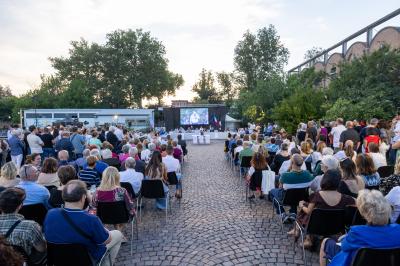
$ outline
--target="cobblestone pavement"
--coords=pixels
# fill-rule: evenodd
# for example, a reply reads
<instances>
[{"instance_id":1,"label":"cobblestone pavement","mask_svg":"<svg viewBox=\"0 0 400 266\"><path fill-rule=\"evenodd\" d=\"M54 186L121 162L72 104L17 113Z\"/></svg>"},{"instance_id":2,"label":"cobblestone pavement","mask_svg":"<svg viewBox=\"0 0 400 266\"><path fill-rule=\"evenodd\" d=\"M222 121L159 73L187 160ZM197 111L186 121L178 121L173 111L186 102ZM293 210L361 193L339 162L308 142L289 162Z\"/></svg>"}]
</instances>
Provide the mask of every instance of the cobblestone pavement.
<instances>
[{"instance_id":1,"label":"cobblestone pavement","mask_svg":"<svg viewBox=\"0 0 400 266\"><path fill-rule=\"evenodd\" d=\"M286 234L287 228L282 232L276 218L272 212L272 206L270 202L257 199L251 210L249 204L245 202L244 187L239 181L237 173L232 171L224 157L222 141L205 146L189 145L189 157L184 166L183 198L180 207L173 198L172 205L172 212L166 221L164 212L156 210L154 201L147 200L143 209L142 220L139 224L139 239L133 241L133 253L131 257L129 242L122 246L118 256L116 265L304 265L300 249L297 245L295 253L292 238L288 238ZM312 261L316 265L318 255L314 254ZM311 253L307 253L309 259Z\"/></svg>"}]
</instances>

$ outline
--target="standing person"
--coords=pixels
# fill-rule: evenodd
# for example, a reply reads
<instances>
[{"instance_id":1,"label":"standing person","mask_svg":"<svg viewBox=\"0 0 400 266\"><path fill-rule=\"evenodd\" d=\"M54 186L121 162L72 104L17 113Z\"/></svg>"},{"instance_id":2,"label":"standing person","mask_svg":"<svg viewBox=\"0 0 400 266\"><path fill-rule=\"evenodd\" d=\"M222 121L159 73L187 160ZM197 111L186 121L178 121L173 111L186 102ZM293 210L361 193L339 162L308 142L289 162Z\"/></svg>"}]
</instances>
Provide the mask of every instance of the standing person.
<instances>
[{"instance_id":1,"label":"standing person","mask_svg":"<svg viewBox=\"0 0 400 266\"><path fill-rule=\"evenodd\" d=\"M320 128L319 130L317 139L321 141L324 141L327 145L328 143L328 130L325 126L325 121L322 121L321 119L320 124Z\"/></svg>"},{"instance_id":2,"label":"standing person","mask_svg":"<svg viewBox=\"0 0 400 266\"><path fill-rule=\"evenodd\" d=\"M45 127L44 129L44 133L40 135L40 137L44 144L43 147L43 157L46 158L51 157L55 157L55 153L53 145L54 145L54 139L52 134L50 134L49 128Z\"/></svg>"},{"instance_id":3,"label":"standing person","mask_svg":"<svg viewBox=\"0 0 400 266\"><path fill-rule=\"evenodd\" d=\"M63 131L62 134L61 138L56 144L55 149L57 153L60 151L64 150L68 152L69 158L73 159L73 155L74 147L71 142L70 139L70 133L67 131Z\"/></svg>"},{"instance_id":4,"label":"standing person","mask_svg":"<svg viewBox=\"0 0 400 266\"><path fill-rule=\"evenodd\" d=\"M37 135L38 131L36 127L32 125L32 126L29 127L29 131L31 132L27 137L27 141L29 145L30 149L30 154L36 153L41 155L42 158L43 156L43 151L42 147L44 144L40 137L38 136Z\"/></svg>"},{"instance_id":5,"label":"standing person","mask_svg":"<svg viewBox=\"0 0 400 266\"><path fill-rule=\"evenodd\" d=\"M9 149L9 144L4 140L0 140L0 167L3 166L6 162L7 157Z\"/></svg>"},{"instance_id":6,"label":"standing person","mask_svg":"<svg viewBox=\"0 0 400 266\"><path fill-rule=\"evenodd\" d=\"M19 170L20 166L21 167L23 156L25 146L24 145L20 138L21 132L19 129L15 129L11 131L11 135L12 135L8 142L9 142L12 163L13 161Z\"/></svg>"},{"instance_id":7,"label":"standing person","mask_svg":"<svg viewBox=\"0 0 400 266\"><path fill-rule=\"evenodd\" d=\"M365 150L365 154L369 152L369 145L370 143L374 143L377 144L378 148L378 151L381 143L381 140L379 136L379 132L376 128L370 127L366 129L366 133L367 135L364 139L363 145Z\"/></svg>"},{"instance_id":8,"label":"standing person","mask_svg":"<svg viewBox=\"0 0 400 266\"><path fill-rule=\"evenodd\" d=\"M359 147L360 143L360 138L359 134L354 128L354 123L351 121L347 121L346 124L346 130L343 131L340 136L339 141L339 146L342 151L344 149L344 145L348 139L352 141L354 145L353 144L354 151L357 151Z\"/></svg>"},{"instance_id":9,"label":"standing person","mask_svg":"<svg viewBox=\"0 0 400 266\"><path fill-rule=\"evenodd\" d=\"M83 155L83 150L85 149L85 145L86 139L84 135L80 134L77 127L73 127L72 130L72 135L70 136L70 140L72 144L74 149L73 152L74 156L72 158L76 160L77 159L82 157Z\"/></svg>"},{"instance_id":10,"label":"standing person","mask_svg":"<svg viewBox=\"0 0 400 266\"><path fill-rule=\"evenodd\" d=\"M55 208L49 211L44 222L44 232L46 240L51 243L60 244L68 243L73 244L80 244L85 246L93 260L98 263L108 250L111 260L111 264L113 264L119 251L123 237L122 233L118 230L108 231L97 216L91 214L83 209L88 200L86 185L82 181L76 180L70 180L64 187L62 191L62 198L65 203L64 208ZM111 266L108 258L104 258L101 265ZM84 232L86 236L84 236L76 229L78 225L80 230Z\"/></svg>"},{"instance_id":11,"label":"standing person","mask_svg":"<svg viewBox=\"0 0 400 266\"><path fill-rule=\"evenodd\" d=\"M114 132L115 132L115 127L113 126L112 125L109 129L108 133L106 135L106 140L112 145L113 145L114 148L116 148L120 142Z\"/></svg>"},{"instance_id":12,"label":"standing person","mask_svg":"<svg viewBox=\"0 0 400 266\"><path fill-rule=\"evenodd\" d=\"M332 130L330 133L330 134L333 138L333 145L334 151L335 153L339 151L340 149L340 137L342 133L342 132L346 130L345 126L343 124L343 120L342 118L338 118L336 121L336 126L332 128Z\"/></svg>"},{"instance_id":13,"label":"standing person","mask_svg":"<svg viewBox=\"0 0 400 266\"><path fill-rule=\"evenodd\" d=\"M299 127L300 127L297 133L297 139L300 144L302 142L305 141L306 137L307 125L304 123L300 123Z\"/></svg>"},{"instance_id":14,"label":"standing person","mask_svg":"<svg viewBox=\"0 0 400 266\"><path fill-rule=\"evenodd\" d=\"M317 143L317 137L318 133L316 127L315 129L314 123L313 121L309 121L307 124L306 136L305 139L309 138L314 142L312 143Z\"/></svg>"}]
</instances>

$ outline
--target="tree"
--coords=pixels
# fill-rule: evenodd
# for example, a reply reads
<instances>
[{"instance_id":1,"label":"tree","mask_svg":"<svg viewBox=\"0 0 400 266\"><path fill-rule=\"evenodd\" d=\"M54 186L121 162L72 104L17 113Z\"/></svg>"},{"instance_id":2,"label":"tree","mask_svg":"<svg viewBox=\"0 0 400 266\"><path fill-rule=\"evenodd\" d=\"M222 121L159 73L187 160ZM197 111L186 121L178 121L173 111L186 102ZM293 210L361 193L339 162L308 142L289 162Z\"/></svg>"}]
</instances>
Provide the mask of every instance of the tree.
<instances>
[{"instance_id":1,"label":"tree","mask_svg":"<svg viewBox=\"0 0 400 266\"><path fill-rule=\"evenodd\" d=\"M10 121L11 119L12 114L12 110L15 104L15 102L17 98L16 97L12 95L10 87L0 85L0 121Z\"/></svg>"},{"instance_id":2,"label":"tree","mask_svg":"<svg viewBox=\"0 0 400 266\"><path fill-rule=\"evenodd\" d=\"M183 84L183 77L168 70L168 61L165 57L166 52L163 44L147 32L139 30L117 30L106 35L106 45L91 44L84 40L71 42L72 47L68 57L60 57L50 58L52 65L56 70L56 75L60 80L62 84L70 84L75 81L81 81L80 87L84 93L92 97L91 105L102 107L122 108L127 107L142 107L142 100L155 97L160 101L165 95L172 94Z\"/></svg>"},{"instance_id":3,"label":"tree","mask_svg":"<svg viewBox=\"0 0 400 266\"><path fill-rule=\"evenodd\" d=\"M4 86L0 85L0 99L7 97L11 97L12 95L11 90L9 86Z\"/></svg>"},{"instance_id":4,"label":"tree","mask_svg":"<svg viewBox=\"0 0 400 266\"><path fill-rule=\"evenodd\" d=\"M304 60L306 61L320 54L325 50L320 47L315 47L315 46L309 50L308 49L304 55ZM314 62L318 61L322 58L318 58L314 60Z\"/></svg>"},{"instance_id":5,"label":"tree","mask_svg":"<svg viewBox=\"0 0 400 266\"><path fill-rule=\"evenodd\" d=\"M216 88L214 82L214 77L212 72L207 70L203 68L200 74L199 75L199 79L194 85L192 89L192 91L193 91L199 95L194 100L194 101L200 103L216 103L220 102Z\"/></svg>"},{"instance_id":6,"label":"tree","mask_svg":"<svg viewBox=\"0 0 400 266\"><path fill-rule=\"evenodd\" d=\"M233 73L229 73L222 71L224 72L220 72L216 73L217 80L220 87L220 89L219 94L220 94L219 98L223 100L228 107L232 106L233 104L234 99L237 97L238 89L237 85L235 84L236 82L235 77Z\"/></svg>"},{"instance_id":7,"label":"tree","mask_svg":"<svg viewBox=\"0 0 400 266\"><path fill-rule=\"evenodd\" d=\"M270 25L258 30L256 34L253 34L249 31L246 32L235 48L234 53L234 64L236 71L240 74L242 83L247 90L254 90L257 85L258 80L267 80L271 75L282 72L284 66L287 62L289 53L287 48L285 48L281 42L274 25Z\"/></svg>"}]
</instances>

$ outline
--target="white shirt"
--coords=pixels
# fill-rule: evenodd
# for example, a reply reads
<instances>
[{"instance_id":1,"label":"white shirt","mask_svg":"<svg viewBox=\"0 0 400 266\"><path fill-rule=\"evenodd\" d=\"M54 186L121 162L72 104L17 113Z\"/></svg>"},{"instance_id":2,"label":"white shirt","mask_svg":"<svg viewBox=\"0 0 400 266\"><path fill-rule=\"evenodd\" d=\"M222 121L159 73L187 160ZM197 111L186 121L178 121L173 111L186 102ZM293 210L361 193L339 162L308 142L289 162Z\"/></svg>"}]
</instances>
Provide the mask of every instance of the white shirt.
<instances>
[{"instance_id":1,"label":"white shirt","mask_svg":"<svg viewBox=\"0 0 400 266\"><path fill-rule=\"evenodd\" d=\"M180 164L179 160L174 158L174 157L170 155L166 155L168 156L162 158L162 162L165 164L167 172L174 172L178 173L180 170Z\"/></svg>"},{"instance_id":2,"label":"white shirt","mask_svg":"<svg viewBox=\"0 0 400 266\"><path fill-rule=\"evenodd\" d=\"M234 150L234 154L238 153L243 150L243 146L241 145L242 146L237 146Z\"/></svg>"},{"instance_id":3,"label":"white shirt","mask_svg":"<svg viewBox=\"0 0 400 266\"><path fill-rule=\"evenodd\" d=\"M290 168L291 160L287 160L283 162L279 170L279 175L281 175L286 172L288 172L289 166ZM301 168L303 170L307 170L305 163L303 161L303 164Z\"/></svg>"},{"instance_id":4,"label":"white shirt","mask_svg":"<svg viewBox=\"0 0 400 266\"><path fill-rule=\"evenodd\" d=\"M151 153L149 149L145 149L141 151L141 160L146 161L148 160Z\"/></svg>"},{"instance_id":5,"label":"white shirt","mask_svg":"<svg viewBox=\"0 0 400 266\"><path fill-rule=\"evenodd\" d=\"M395 186L397 187L393 187L390 191L385 197L393 208L391 219L391 223L395 223L400 214L400 186Z\"/></svg>"},{"instance_id":6,"label":"white shirt","mask_svg":"<svg viewBox=\"0 0 400 266\"><path fill-rule=\"evenodd\" d=\"M123 138L124 137L123 132L121 129L117 128L116 128L114 132L114 133L117 137L120 142Z\"/></svg>"},{"instance_id":7,"label":"white shirt","mask_svg":"<svg viewBox=\"0 0 400 266\"><path fill-rule=\"evenodd\" d=\"M31 153L37 153L39 154L43 153L42 145L44 144L40 137L32 133L27 136L27 140L31 151Z\"/></svg>"},{"instance_id":8,"label":"white shirt","mask_svg":"<svg viewBox=\"0 0 400 266\"><path fill-rule=\"evenodd\" d=\"M128 168L127 170L120 172L120 182L127 182L131 184L135 194L139 193L141 186L141 185L143 178L144 178L142 173L138 172L137 172L133 169Z\"/></svg>"},{"instance_id":9,"label":"white shirt","mask_svg":"<svg viewBox=\"0 0 400 266\"><path fill-rule=\"evenodd\" d=\"M382 166L387 166L387 162L385 156L384 156L380 153L369 153L369 154L371 157L374 163L375 168L377 169Z\"/></svg>"},{"instance_id":10,"label":"white shirt","mask_svg":"<svg viewBox=\"0 0 400 266\"><path fill-rule=\"evenodd\" d=\"M342 132L346 130L346 127L343 125L339 125L337 126L332 128L332 131L330 133L333 137L333 147L335 148L339 148L340 144L340 136L342 133Z\"/></svg>"}]
</instances>

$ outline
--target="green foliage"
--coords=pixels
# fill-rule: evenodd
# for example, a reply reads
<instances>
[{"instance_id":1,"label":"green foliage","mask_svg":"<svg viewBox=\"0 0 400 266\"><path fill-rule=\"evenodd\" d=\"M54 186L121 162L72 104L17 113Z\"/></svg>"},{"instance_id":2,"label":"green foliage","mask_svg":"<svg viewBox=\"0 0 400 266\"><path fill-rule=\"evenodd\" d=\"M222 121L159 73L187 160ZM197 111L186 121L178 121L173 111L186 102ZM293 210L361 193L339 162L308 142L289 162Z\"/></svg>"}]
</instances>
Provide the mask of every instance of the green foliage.
<instances>
[{"instance_id":1,"label":"green foliage","mask_svg":"<svg viewBox=\"0 0 400 266\"><path fill-rule=\"evenodd\" d=\"M219 95L214 83L214 76L212 72L207 70L203 68L200 74L199 75L199 79L195 84L192 89L194 92L198 94L198 96L193 100L197 103L217 103L221 102L219 96Z\"/></svg>"},{"instance_id":2,"label":"green foliage","mask_svg":"<svg viewBox=\"0 0 400 266\"><path fill-rule=\"evenodd\" d=\"M383 118L387 119L393 116L400 104L400 50L392 50L385 46L377 51L341 65L339 76L329 84L328 96L332 105L331 109L327 111L327 117L332 117L337 113L349 118L368 119L372 117Z\"/></svg>"},{"instance_id":3,"label":"green foliage","mask_svg":"<svg viewBox=\"0 0 400 266\"><path fill-rule=\"evenodd\" d=\"M253 90L256 88L258 80L266 80L272 75L282 72L283 66L287 63L289 54L288 49L281 44L280 39L274 26L269 24L268 28L266 27L259 29L256 34L254 34L248 31L243 35L243 39L239 41L239 42L235 48L234 60L235 70L239 73L241 82L246 90Z\"/></svg>"},{"instance_id":4,"label":"green foliage","mask_svg":"<svg viewBox=\"0 0 400 266\"><path fill-rule=\"evenodd\" d=\"M223 72L220 72L216 73L217 80L220 87L219 94L219 98L223 100L225 103L227 107L231 107L238 93L238 87L236 83L236 79L233 73Z\"/></svg>"}]
</instances>

